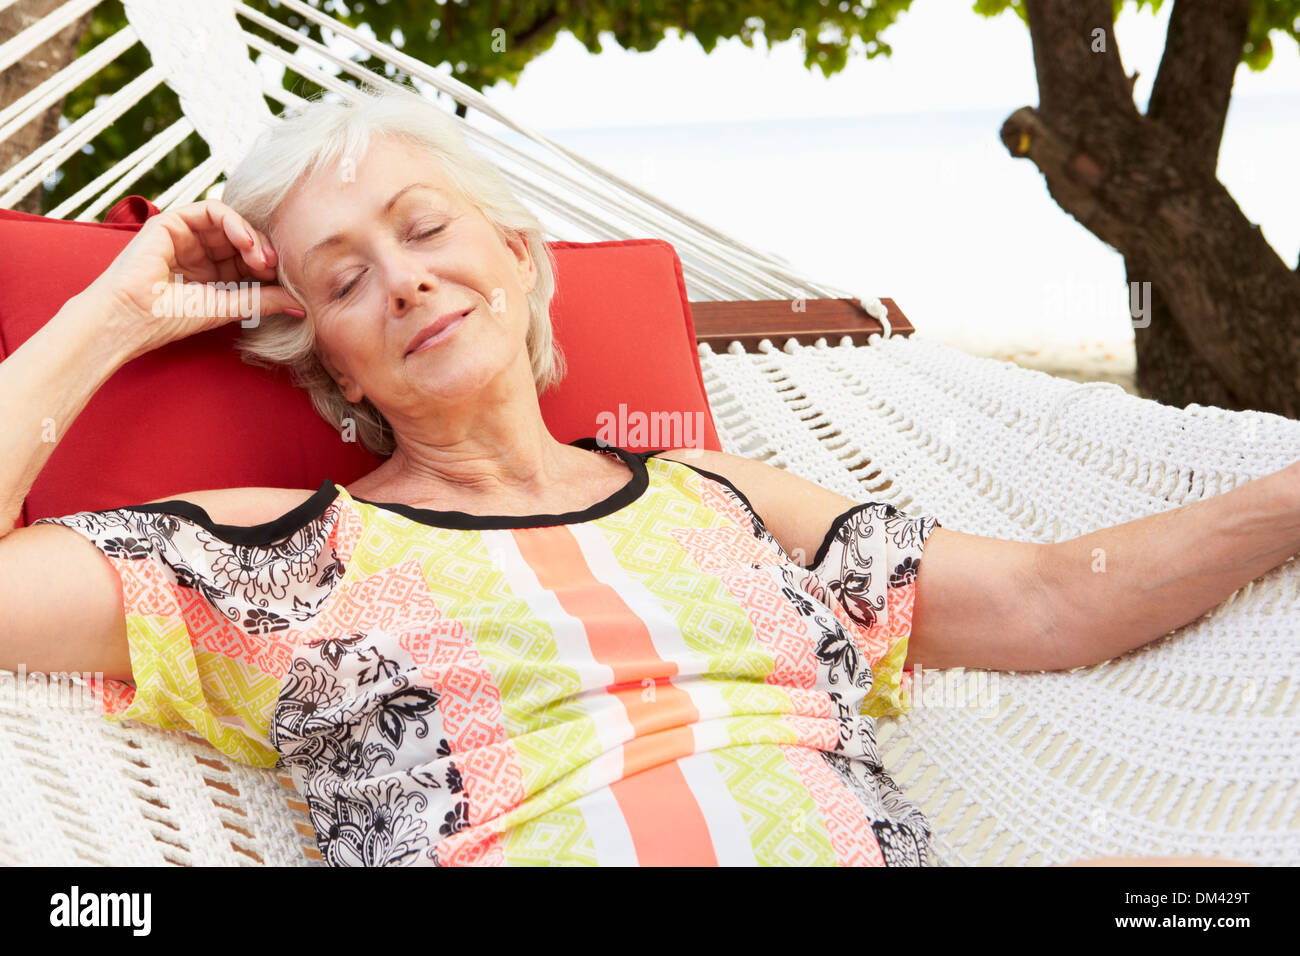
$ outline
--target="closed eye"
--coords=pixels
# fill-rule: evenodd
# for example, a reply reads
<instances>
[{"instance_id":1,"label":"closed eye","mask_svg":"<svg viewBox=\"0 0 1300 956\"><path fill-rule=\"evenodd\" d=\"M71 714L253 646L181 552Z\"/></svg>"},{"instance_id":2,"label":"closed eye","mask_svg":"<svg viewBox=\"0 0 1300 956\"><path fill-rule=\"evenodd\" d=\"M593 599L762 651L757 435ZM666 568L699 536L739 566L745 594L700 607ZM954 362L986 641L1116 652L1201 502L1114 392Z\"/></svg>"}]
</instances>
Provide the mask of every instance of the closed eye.
<instances>
[{"instance_id":1,"label":"closed eye","mask_svg":"<svg viewBox=\"0 0 1300 956\"><path fill-rule=\"evenodd\" d=\"M336 301L341 300L346 297L359 281L363 273L359 273L357 277L355 278L344 287L333 297Z\"/></svg>"},{"instance_id":2,"label":"closed eye","mask_svg":"<svg viewBox=\"0 0 1300 956\"><path fill-rule=\"evenodd\" d=\"M347 297L363 276L365 269L350 282L341 289L334 295L334 299L337 301ZM447 226L443 225L416 235L412 236L411 239L416 241L429 238L438 233L442 232Z\"/></svg>"}]
</instances>

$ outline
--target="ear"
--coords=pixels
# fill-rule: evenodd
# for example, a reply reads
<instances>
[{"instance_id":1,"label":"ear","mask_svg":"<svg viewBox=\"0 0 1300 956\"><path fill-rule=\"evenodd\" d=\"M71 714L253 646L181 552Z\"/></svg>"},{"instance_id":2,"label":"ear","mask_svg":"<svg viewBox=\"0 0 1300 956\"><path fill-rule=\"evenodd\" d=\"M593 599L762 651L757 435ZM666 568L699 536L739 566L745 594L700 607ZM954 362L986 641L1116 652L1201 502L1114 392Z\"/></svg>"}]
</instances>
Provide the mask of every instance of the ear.
<instances>
[{"instance_id":1,"label":"ear","mask_svg":"<svg viewBox=\"0 0 1300 956\"><path fill-rule=\"evenodd\" d=\"M338 370L325 354L318 350L316 354L318 360L338 386L346 399L353 404L357 404L365 397L359 386L346 375Z\"/></svg>"},{"instance_id":2,"label":"ear","mask_svg":"<svg viewBox=\"0 0 1300 956\"><path fill-rule=\"evenodd\" d=\"M531 292L535 285L538 277L536 267L525 237L523 233L507 233L505 237L508 246L515 257L517 262L518 275L525 294Z\"/></svg>"}]
</instances>

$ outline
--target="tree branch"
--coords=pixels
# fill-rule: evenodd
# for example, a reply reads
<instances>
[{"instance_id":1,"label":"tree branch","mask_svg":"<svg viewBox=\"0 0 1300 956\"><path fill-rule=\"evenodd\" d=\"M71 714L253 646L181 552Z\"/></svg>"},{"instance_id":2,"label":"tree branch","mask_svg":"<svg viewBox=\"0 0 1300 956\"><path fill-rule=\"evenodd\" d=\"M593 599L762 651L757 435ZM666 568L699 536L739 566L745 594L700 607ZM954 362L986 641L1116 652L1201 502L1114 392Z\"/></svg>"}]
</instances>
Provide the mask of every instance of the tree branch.
<instances>
[{"instance_id":1,"label":"tree branch","mask_svg":"<svg viewBox=\"0 0 1300 956\"><path fill-rule=\"evenodd\" d=\"M1126 217L1114 215L1104 200L1105 169L1088 150L1079 148L1076 141L1064 138L1044 122L1041 111L1021 106L1004 123L999 135L1013 157L1028 157L1043 173L1052 196L1059 205L1095 235L1118 250L1123 251L1129 225Z\"/></svg>"},{"instance_id":2,"label":"tree branch","mask_svg":"<svg viewBox=\"0 0 1300 956\"><path fill-rule=\"evenodd\" d=\"M1167 295L1170 314L1179 322L1188 341L1233 395L1251 407L1300 417L1300 396L1294 388L1300 366L1300 343L1295 336L1295 309L1300 289L1293 274L1216 179L1182 169L1182 146L1171 133L1139 114L1094 117L1083 132L1057 131L1039 111L1023 106L1005 121L1000 136L1013 156L1027 156L1043 173L1051 197L1095 235L1125 255L1144 263L1142 281L1151 281Z\"/></svg>"},{"instance_id":3,"label":"tree branch","mask_svg":"<svg viewBox=\"0 0 1300 956\"><path fill-rule=\"evenodd\" d=\"M1185 156L1198 171L1212 176L1215 171L1234 80L1248 31L1251 0L1177 0L1171 15L1164 50L1152 92L1146 116L1158 122L1180 139L1186 148Z\"/></svg>"},{"instance_id":4,"label":"tree branch","mask_svg":"<svg viewBox=\"0 0 1300 956\"><path fill-rule=\"evenodd\" d=\"M525 47L537 37L545 37L563 27L565 18L559 10L552 6L539 13L528 27L516 32L511 39L516 47Z\"/></svg>"},{"instance_id":5,"label":"tree branch","mask_svg":"<svg viewBox=\"0 0 1300 956\"><path fill-rule=\"evenodd\" d=\"M1116 111L1136 114L1129 81L1124 72L1113 30L1112 0L1025 0L1040 97L1040 111L1052 116L1094 111L1109 115ZM1104 36L1094 39L1095 30L1103 31Z\"/></svg>"}]
</instances>

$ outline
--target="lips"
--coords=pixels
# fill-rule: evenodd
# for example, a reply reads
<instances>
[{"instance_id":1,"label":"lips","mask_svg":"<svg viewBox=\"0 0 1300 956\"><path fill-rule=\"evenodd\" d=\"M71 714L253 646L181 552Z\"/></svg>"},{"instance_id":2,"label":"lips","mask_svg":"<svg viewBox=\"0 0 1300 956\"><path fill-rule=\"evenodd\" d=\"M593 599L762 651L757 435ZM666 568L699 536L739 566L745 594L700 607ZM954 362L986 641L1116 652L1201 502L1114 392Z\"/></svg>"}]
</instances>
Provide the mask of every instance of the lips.
<instances>
[{"instance_id":1,"label":"lips","mask_svg":"<svg viewBox=\"0 0 1300 956\"><path fill-rule=\"evenodd\" d=\"M471 306L444 315L418 333L411 341L404 355L409 355L427 341L440 333L449 326L473 310Z\"/></svg>"}]
</instances>

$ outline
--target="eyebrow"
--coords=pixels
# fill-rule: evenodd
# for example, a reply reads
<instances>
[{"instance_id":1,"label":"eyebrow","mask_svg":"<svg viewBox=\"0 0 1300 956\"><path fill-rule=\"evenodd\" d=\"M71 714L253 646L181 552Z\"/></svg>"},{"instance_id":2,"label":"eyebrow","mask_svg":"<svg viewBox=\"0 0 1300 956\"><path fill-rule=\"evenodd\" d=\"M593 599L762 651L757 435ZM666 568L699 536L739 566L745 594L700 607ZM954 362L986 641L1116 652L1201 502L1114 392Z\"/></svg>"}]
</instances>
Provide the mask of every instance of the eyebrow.
<instances>
[{"instance_id":1,"label":"eyebrow","mask_svg":"<svg viewBox=\"0 0 1300 956\"><path fill-rule=\"evenodd\" d=\"M316 243L308 249L300 261L300 268L304 278L307 273L308 262L312 256L326 247L338 244L345 240L345 235L341 233L335 233ZM405 194L415 189L426 189L434 192L443 193L439 188L427 183L418 182L409 184L398 191L386 202L381 213L386 216Z\"/></svg>"}]
</instances>

